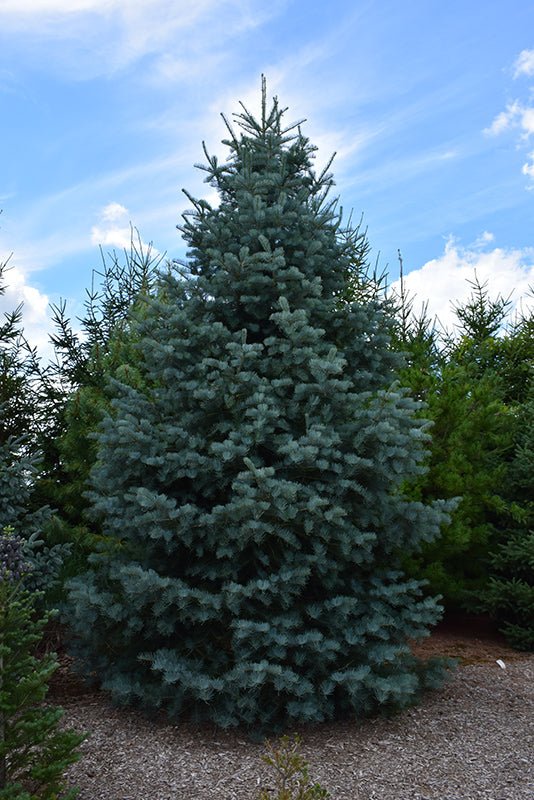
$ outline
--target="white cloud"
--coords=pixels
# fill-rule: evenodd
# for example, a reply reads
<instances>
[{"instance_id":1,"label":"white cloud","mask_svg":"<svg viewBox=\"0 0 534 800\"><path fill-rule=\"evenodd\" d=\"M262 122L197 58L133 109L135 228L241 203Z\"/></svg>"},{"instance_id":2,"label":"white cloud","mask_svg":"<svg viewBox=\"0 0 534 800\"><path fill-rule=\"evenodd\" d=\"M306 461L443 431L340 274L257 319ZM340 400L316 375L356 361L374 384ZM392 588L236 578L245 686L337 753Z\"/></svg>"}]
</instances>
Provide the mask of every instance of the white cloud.
<instances>
[{"instance_id":1,"label":"white cloud","mask_svg":"<svg viewBox=\"0 0 534 800\"><path fill-rule=\"evenodd\" d=\"M49 297L27 281L28 277L18 264L8 265L2 276L2 283L5 288L5 292L0 298L0 317L4 319L4 314L9 314L23 303L21 327L23 328L25 337L32 347L37 346L39 352L48 356L52 356L52 350L49 344L50 321L49 312ZM8 258L2 258L2 263L6 262Z\"/></svg>"},{"instance_id":2,"label":"white cloud","mask_svg":"<svg viewBox=\"0 0 534 800\"><path fill-rule=\"evenodd\" d=\"M447 242L443 255L424 264L420 269L411 271L404 276L405 290L414 301L413 306L416 315L424 303L428 302L428 317L437 318L441 327L452 331L457 321L453 306L466 302L472 291L471 283L475 278L482 284L487 284L488 295L494 299L499 295L506 299L510 297L513 309L534 309L530 291L534 284L534 247L521 250L509 250L498 248L491 250L481 249L494 240L493 234L486 232L476 242L466 249L451 239ZM398 293L401 287L398 280L391 288Z\"/></svg>"},{"instance_id":3,"label":"white cloud","mask_svg":"<svg viewBox=\"0 0 534 800\"><path fill-rule=\"evenodd\" d=\"M518 126L523 130L522 137L526 139L534 132L534 107L526 105L522 105L517 99L513 104L508 105L506 111L500 113L494 120L491 126L483 132L492 135L497 135L507 129Z\"/></svg>"},{"instance_id":4,"label":"white cloud","mask_svg":"<svg viewBox=\"0 0 534 800\"><path fill-rule=\"evenodd\" d=\"M27 282L27 277L17 266L8 267L2 276L6 284L6 292L2 295L1 304L2 312L8 312L16 307L22 302L25 308L24 315L26 320L32 324L38 324L46 318L46 311L49 301L47 296L41 293L34 287L30 286Z\"/></svg>"},{"instance_id":5,"label":"white cloud","mask_svg":"<svg viewBox=\"0 0 534 800\"><path fill-rule=\"evenodd\" d=\"M520 142L527 143L534 134L534 107L532 103L532 91L528 100L523 102L518 99L507 105L506 110L497 115L490 126L483 131L487 135L498 135L509 129L519 128L521 132ZM534 75L534 50L523 50L515 63L515 78L522 74L529 76ZM530 153L528 162L523 165L522 172L529 177L534 178L534 153Z\"/></svg>"},{"instance_id":6,"label":"white cloud","mask_svg":"<svg viewBox=\"0 0 534 800\"><path fill-rule=\"evenodd\" d=\"M495 237L493 233L486 231L484 231L482 235L476 240L473 246L474 248L483 246L493 241L494 241Z\"/></svg>"},{"instance_id":7,"label":"white cloud","mask_svg":"<svg viewBox=\"0 0 534 800\"><path fill-rule=\"evenodd\" d=\"M514 65L515 68L514 77L515 78L522 74L529 75L534 75L534 50L522 50Z\"/></svg>"},{"instance_id":8,"label":"white cloud","mask_svg":"<svg viewBox=\"0 0 534 800\"><path fill-rule=\"evenodd\" d=\"M106 246L124 248L129 249L132 236L132 232L128 210L123 206L116 202L112 202L103 208L99 216L99 223L91 228L91 238L92 244Z\"/></svg>"},{"instance_id":9,"label":"white cloud","mask_svg":"<svg viewBox=\"0 0 534 800\"><path fill-rule=\"evenodd\" d=\"M115 221L122 218L126 215L127 217L128 213L126 208L117 202L112 202L102 210L102 219L106 221Z\"/></svg>"},{"instance_id":10,"label":"white cloud","mask_svg":"<svg viewBox=\"0 0 534 800\"><path fill-rule=\"evenodd\" d=\"M521 108L517 100L514 103L507 106L506 110L500 113L493 121L490 127L486 128L483 132L489 135L497 135L509 128L516 125L521 114Z\"/></svg>"},{"instance_id":11,"label":"white cloud","mask_svg":"<svg viewBox=\"0 0 534 800\"><path fill-rule=\"evenodd\" d=\"M130 251L133 246L142 248L144 252L150 250L153 256L157 257L160 253L153 245L142 241L137 229L131 224L129 212L125 207L116 202L111 202L101 210L99 217L99 223L92 228L91 235L92 244L99 246Z\"/></svg>"},{"instance_id":12,"label":"white cloud","mask_svg":"<svg viewBox=\"0 0 534 800\"><path fill-rule=\"evenodd\" d=\"M521 126L524 132L524 136L527 137L534 133L534 107L526 107L521 110Z\"/></svg>"},{"instance_id":13,"label":"white cloud","mask_svg":"<svg viewBox=\"0 0 534 800\"><path fill-rule=\"evenodd\" d=\"M527 175L534 178L534 151L529 154L530 163L527 161L523 166L522 170L523 174Z\"/></svg>"}]
</instances>

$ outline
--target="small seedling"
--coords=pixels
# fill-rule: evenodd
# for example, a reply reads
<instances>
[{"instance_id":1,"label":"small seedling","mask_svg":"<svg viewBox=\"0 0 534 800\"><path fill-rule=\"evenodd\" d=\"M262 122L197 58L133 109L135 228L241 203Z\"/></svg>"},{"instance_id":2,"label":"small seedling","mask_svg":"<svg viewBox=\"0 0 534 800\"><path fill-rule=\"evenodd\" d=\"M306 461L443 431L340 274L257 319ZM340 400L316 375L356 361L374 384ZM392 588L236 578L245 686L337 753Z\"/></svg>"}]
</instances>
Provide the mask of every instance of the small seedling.
<instances>
[{"instance_id":1,"label":"small seedling","mask_svg":"<svg viewBox=\"0 0 534 800\"><path fill-rule=\"evenodd\" d=\"M262 759L274 770L276 781L276 786L274 790L265 790L258 795L257 800L319 800L331 797L327 790L323 788L317 783L312 785L308 774L308 763L299 752L299 748L302 742L301 738L296 733L292 742L286 734L279 741L275 746L268 739L266 743L267 753ZM272 795L272 791L277 793Z\"/></svg>"}]
</instances>

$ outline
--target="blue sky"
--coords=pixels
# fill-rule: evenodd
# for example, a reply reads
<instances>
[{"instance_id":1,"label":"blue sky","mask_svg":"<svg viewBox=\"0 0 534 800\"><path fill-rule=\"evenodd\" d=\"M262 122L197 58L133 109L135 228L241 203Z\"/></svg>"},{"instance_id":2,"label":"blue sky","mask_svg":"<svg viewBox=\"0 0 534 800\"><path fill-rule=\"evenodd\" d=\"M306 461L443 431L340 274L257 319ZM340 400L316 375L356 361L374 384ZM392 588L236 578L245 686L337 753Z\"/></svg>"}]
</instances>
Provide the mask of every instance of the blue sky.
<instances>
[{"instance_id":1,"label":"blue sky","mask_svg":"<svg viewBox=\"0 0 534 800\"><path fill-rule=\"evenodd\" d=\"M449 325L451 300L462 300L476 271L493 293L512 294L517 302L534 284L534 4L525 0L410 0L269 0L0 0L0 93L1 107L0 258L10 257L9 286L0 310L24 300L26 332L41 347L46 340L50 304L64 297L74 316L80 313L93 268L100 268L99 243L107 251L127 246L132 222L144 240L171 258L184 256L184 246L176 227L189 203L180 189L205 197L209 191L193 164L202 160L202 139L213 153L224 154L220 141L225 132L219 113L239 111L239 99L255 111L259 106L261 73L267 76L268 92L288 107L287 122L307 118L303 130L319 148L318 166L337 151L333 169L342 206L357 218L363 213L373 251L394 281L398 274L397 250L401 250L409 288Z\"/></svg>"}]
</instances>

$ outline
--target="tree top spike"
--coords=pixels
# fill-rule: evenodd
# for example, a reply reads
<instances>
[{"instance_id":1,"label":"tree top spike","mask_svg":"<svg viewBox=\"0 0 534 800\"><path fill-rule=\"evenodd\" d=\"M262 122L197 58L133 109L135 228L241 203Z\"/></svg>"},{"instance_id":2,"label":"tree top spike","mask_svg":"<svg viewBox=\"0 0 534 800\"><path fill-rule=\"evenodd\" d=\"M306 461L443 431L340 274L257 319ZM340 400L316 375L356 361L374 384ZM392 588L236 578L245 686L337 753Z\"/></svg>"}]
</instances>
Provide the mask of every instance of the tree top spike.
<instances>
[{"instance_id":1,"label":"tree top spike","mask_svg":"<svg viewBox=\"0 0 534 800\"><path fill-rule=\"evenodd\" d=\"M265 131L266 125L266 115L267 99L267 95L266 78L264 74L261 75L262 107L262 126Z\"/></svg>"}]
</instances>

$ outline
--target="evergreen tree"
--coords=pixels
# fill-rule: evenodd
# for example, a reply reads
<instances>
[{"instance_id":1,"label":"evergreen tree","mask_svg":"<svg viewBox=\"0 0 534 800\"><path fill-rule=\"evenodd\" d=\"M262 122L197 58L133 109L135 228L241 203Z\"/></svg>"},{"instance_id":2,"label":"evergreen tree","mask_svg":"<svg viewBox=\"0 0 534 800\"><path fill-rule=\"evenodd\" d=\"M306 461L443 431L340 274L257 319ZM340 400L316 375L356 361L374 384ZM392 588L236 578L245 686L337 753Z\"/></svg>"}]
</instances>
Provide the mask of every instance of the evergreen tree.
<instances>
[{"instance_id":1,"label":"evergreen tree","mask_svg":"<svg viewBox=\"0 0 534 800\"><path fill-rule=\"evenodd\" d=\"M488 612L492 615L497 627L512 646L520 650L534 650L534 400L523 405L518 412L514 454L509 464L503 488L503 495L508 502L507 507L508 514L503 514L495 523L489 545L490 555L486 561L490 579L478 594L478 610Z\"/></svg>"},{"instance_id":2,"label":"evergreen tree","mask_svg":"<svg viewBox=\"0 0 534 800\"><path fill-rule=\"evenodd\" d=\"M534 388L532 368L534 314L518 318L503 337L501 347L509 358L503 378L510 411L509 416L514 426L513 442L510 454L505 463L506 471L500 492L505 505L502 513L495 519L489 545L490 556L487 562L490 579L478 596L480 603L479 609L490 613L510 644L519 650L534 650Z\"/></svg>"},{"instance_id":3,"label":"evergreen tree","mask_svg":"<svg viewBox=\"0 0 534 800\"><path fill-rule=\"evenodd\" d=\"M139 235L135 238L132 231L131 247L121 257L115 252L106 257L102 254L102 270L94 273L91 289L87 291L84 316L78 320L80 332L75 331L64 303L54 307L55 334L51 337L56 358L44 380L46 394L51 404L50 427L40 441L42 460L34 495L55 509L51 533L58 542L67 541L74 545L68 569L71 573L79 569L101 538L99 526L90 525L86 513L87 503L83 493L88 489L89 472L96 459L95 431L106 409L110 410L105 376L127 374L132 381L136 375L136 335L132 329L130 314L133 308L142 309L142 295L150 293L157 270L164 257L143 244Z\"/></svg>"},{"instance_id":4,"label":"evergreen tree","mask_svg":"<svg viewBox=\"0 0 534 800\"><path fill-rule=\"evenodd\" d=\"M417 700L424 687L441 681L444 664L423 664L410 654L409 639L425 636L441 612L435 600L422 597L420 584L402 574L401 557L437 535L447 513L441 500L428 505L406 499L400 488L406 477L418 473L426 441L425 422L413 418L417 405L394 380L399 361L387 344L391 317L378 295L354 304L344 297L356 237L342 227L336 202L327 198L333 182L327 168L318 174L312 168L314 149L297 126L283 127L283 111L276 100L269 110L263 86L261 119L257 120L245 109L238 115L239 137L228 123L230 156L224 164L207 154L206 181L220 193L217 208L196 199L181 228L190 252L179 273L162 276L159 298L152 298L139 325L144 382L114 381L113 413L105 416L98 438L98 460L92 471L93 508L108 535L120 540L120 549L91 556L91 570L70 583L70 620L87 663L119 701L164 708L174 718L184 710L223 726L239 725L266 730L296 721L313 721L399 709Z\"/></svg>"},{"instance_id":5,"label":"evergreen tree","mask_svg":"<svg viewBox=\"0 0 534 800\"><path fill-rule=\"evenodd\" d=\"M32 509L32 496L33 482L37 473L34 458L23 450L24 441L11 439L0 447L0 530L7 526L11 527L23 543L24 552L32 568L25 581L26 588L35 591L49 592L55 590L64 561L70 551L68 544L50 544L47 533L51 517L50 509L46 506L35 510Z\"/></svg>"},{"instance_id":6,"label":"evergreen tree","mask_svg":"<svg viewBox=\"0 0 534 800\"><path fill-rule=\"evenodd\" d=\"M59 665L52 653L40 661L32 652L41 640L48 617L36 614L36 595L25 590L25 573L32 568L24 559L22 538L14 535L12 529L6 527L0 536L0 800L56 800L60 797L68 800L76 795L76 790L65 791L62 775L68 765L79 759L77 748L86 737L72 730L60 730L59 722L63 715L62 708L42 705L48 689L47 681Z\"/></svg>"},{"instance_id":7,"label":"evergreen tree","mask_svg":"<svg viewBox=\"0 0 534 800\"><path fill-rule=\"evenodd\" d=\"M423 544L421 552L408 558L405 563L408 574L428 580L428 591L443 595L447 608L458 610L468 604L472 593L481 590L488 580L487 554L493 524L505 505L501 490L506 471L506 459L511 443L511 421L505 402L505 388L499 369L502 341L497 335L505 319L507 303L500 298L495 301L489 299L485 288L475 280L471 297L456 309L459 322L457 335L440 332L437 323L429 319L424 308L419 318L412 313L413 301L401 292L394 347L407 351L407 364L401 375L402 382L411 388L412 395L426 404L422 413L432 421L432 439L426 471L409 485L410 496L427 502L435 498L457 498L457 506L453 513L451 522L436 541Z\"/></svg>"},{"instance_id":8,"label":"evergreen tree","mask_svg":"<svg viewBox=\"0 0 534 800\"><path fill-rule=\"evenodd\" d=\"M49 542L47 533L51 517L50 507L37 503L35 489L39 443L47 424L45 420L46 394L42 389L43 375L36 354L25 341L21 325L22 305L15 310L4 315L4 322L0 326L0 531L6 526L11 526L22 541L26 557L33 566L25 588L49 592L56 583L65 557L69 551L68 545ZM3 269L0 265L0 296L5 290Z\"/></svg>"},{"instance_id":9,"label":"evergreen tree","mask_svg":"<svg viewBox=\"0 0 534 800\"><path fill-rule=\"evenodd\" d=\"M14 310L3 314L3 320L0 324L0 447L10 439L19 439L26 436L26 451L33 446L35 436L42 424L42 398L39 391L41 373L36 351L31 348L24 336L21 326L22 304ZM7 262L0 265L0 298L5 294L8 266Z\"/></svg>"}]
</instances>

